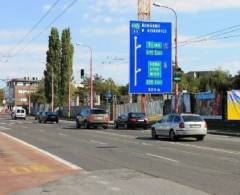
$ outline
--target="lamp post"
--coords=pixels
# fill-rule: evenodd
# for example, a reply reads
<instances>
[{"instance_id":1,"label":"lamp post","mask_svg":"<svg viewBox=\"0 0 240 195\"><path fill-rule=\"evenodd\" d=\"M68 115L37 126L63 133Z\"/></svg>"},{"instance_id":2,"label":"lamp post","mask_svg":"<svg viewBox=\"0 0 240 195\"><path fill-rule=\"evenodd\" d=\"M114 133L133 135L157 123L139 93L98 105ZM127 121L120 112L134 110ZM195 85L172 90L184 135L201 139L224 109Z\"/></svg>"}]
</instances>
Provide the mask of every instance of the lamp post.
<instances>
[{"instance_id":1,"label":"lamp post","mask_svg":"<svg viewBox=\"0 0 240 195\"><path fill-rule=\"evenodd\" d=\"M178 67L178 19L176 11L172 8L167 6L161 5L157 3L154 2L153 5L157 7L169 9L170 10L174 13L175 17L175 37L174 41L175 45L175 69L179 68ZM175 112L178 113L179 111L178 106L179 108L178 101L179 91L178 87L178 83L176 81L175 83L175 93L176 97L175 104Z\"/></svg>"},{"instance_id":2,"label":"lamp post","mask_svg":"<svg viewBox=\"0 0 240 195\"><path fill-rule=\"evenodd\" d=\"M92 71L92 53L93 55L92 48L90 46L82 43L76 43L76 45L77 45L88 48L90 52L90 92L89 90L90 98L90 108L93 108L93 86Z\"/></svg>"}]
</instances>

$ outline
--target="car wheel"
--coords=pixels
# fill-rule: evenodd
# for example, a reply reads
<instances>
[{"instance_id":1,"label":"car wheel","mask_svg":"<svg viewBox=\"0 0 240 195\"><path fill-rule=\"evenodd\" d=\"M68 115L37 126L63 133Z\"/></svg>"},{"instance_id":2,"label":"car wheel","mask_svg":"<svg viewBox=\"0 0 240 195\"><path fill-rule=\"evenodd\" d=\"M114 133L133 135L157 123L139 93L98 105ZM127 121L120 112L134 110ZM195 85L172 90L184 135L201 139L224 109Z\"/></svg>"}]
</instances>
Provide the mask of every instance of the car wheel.
<instances>
[{"instance_id":1,"label":"car wheel","mask_svg":"<svg viewBox=\"0 0 240 195\"><path fill-rule=\"evenodd\" d=\"M83 125L85 129L88 129L89 127L89 125L87 121L86 122L85 120Z\"/></svg>"},{"instance_id":2,"label":"car wheel","mask_svg":"<svg viewBox=\"0 0 240 195\"><path fill-rule=\"evenodd\" d=\"M152 127L151 134L153 139L157 139L158 137L157 133L156 135L156 130L153 128Z\"/></svg>"},{"instance_id":3,"label":"car wheel","mask_svg":"<svg viewBox=\"0 0 240 195\"><path fill-rule=\"evenodd\" d=\"M58 119L57 121L56 119L56 123L59 123Z\"/></svg>"},{"instance_id":4,"label":"car wheel","mask_svg":"<svg viewBox=\"0 0 240 195\"><path fill-rule=\"evenodd\" d=\"M175 141L176 140L176 136L174 130L171 130L169 134L169 138L171 141Z\"/></svg>"},{"instance_id":5,"label":"car wheel","mask_svg":"<svg viewBox=\"0 0 240 195\"><path fill-rule=\"evenodd\" d=\"M204 139L205 136L201 135L202 136L198 136L195 138L199 141L205 140Z\"/></svg>"},{"instance_id":6,"label":"car wheel","mask_svg":"<svg viewBox=\"0 0 240 195\"><path fill-rule=\"evenodd\" d=\"M40 120L37 122L41 123L41 120Z\"/></svg>"},{"instance_id":7,"label":"car wheel","mask_svg":"<svg viewBox=\"0 0 240 195\"><path fill-rule=\"evenodd\" d=\"M118 129L118 125L115 121L115 129Z\"/></svg>"},{"instance_id":8,"label":"car wheel","mask_svg":"<svg viewBox=\"0 0 240 195\"><path fill-rule=\"evenodd\" d=\"M81 126L77 120L76 123L76 127L78 130Z\"/></svg>"},{"instance_id":9,"label":"car wheel","mask_svg":"<svg viewBox=\"0 0 240 195\"><path fill-rule=\"evenodd\" d=\"M146 130L149 128L146 126L144 126L143 129Z\"/></svg>"},{"instance_id":10,"label":"car wheel","mask_svg":"<svg viewBox=\"0 0 240 195\"><path fill-rule=\"evenodd\" d=\"M103 128L106 129L109 127L107 125L103 125Z\"/></svg>"}]
</instances>

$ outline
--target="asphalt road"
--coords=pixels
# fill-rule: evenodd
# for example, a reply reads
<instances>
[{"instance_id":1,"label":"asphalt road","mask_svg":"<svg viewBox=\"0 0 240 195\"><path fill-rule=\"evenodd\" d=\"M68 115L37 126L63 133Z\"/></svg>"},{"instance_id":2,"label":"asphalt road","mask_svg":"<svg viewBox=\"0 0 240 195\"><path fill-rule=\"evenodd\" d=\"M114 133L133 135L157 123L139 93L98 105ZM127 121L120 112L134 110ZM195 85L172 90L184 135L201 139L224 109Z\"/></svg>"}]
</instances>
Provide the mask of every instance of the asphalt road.
<instances>
[{"instance_id":1,"label":"asphalt road","mask_svg":"<svg viewBox=\"0 0 240 195\"><path fill-rule=\"evenodd\" d=\"M75 129L75 122L62 121L58 124L41 124L31 119L25 120L12 120L6 117L0 119L0 131L4 132L49 152L83 168L89 173L88 177L77 178L68 178L58 183L58 186L72 185L72 189L79 190L78 185L89 192L81 194L95 194L94 188L98 188L99 185L105 186L97 193L110 189L109 194L128 194L125 192L132 192L141 194L161 194L159 190L167 194L232 194L240 195L240 138L215 135L207 135L204 141L198 141L190 138L180 140L176 142L171 142L167 139L161 138L157 140L152 140L150 130L98 129ZM57 188L48 185L49 192ZM23 194L30 194L34 191L29 192L23 192ZM35 192L41 194L38 188ZM98 182L98 186L93 184L94 182ZM97 177L102 180L97 181ZM89 180L96 179L96 181Z\"/></svg>"}]
</instances>

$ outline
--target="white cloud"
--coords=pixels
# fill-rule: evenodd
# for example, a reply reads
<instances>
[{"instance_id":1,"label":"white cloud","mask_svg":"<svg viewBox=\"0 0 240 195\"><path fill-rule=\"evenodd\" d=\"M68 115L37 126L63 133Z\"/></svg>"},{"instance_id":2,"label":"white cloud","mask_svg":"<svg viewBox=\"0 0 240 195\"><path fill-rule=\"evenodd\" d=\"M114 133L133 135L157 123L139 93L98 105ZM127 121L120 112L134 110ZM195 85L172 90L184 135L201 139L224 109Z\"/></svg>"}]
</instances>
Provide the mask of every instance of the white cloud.
<instances>
[{"instance_id":1,"label":"white cloud","mask_svg":"<svg viewBox=\"0 0 240 195\"><path fill-rule=\"evenodd\" d=\"M238 0L217 0L219 1L213 0L152 0L152 2L156 2L157 4L159 1L159 4L168 6L175 9L179 12L197 12L202 11L219 9L232 8L240 7L240 1ZM99 13L100 12L104 11L104 12L108 11L115 12L129 12L129 10L132 10L137 8L137 0L97 0L92 7L92 9Z\"/></svg>"},{"instance_id":2,"label":"white cloud","mask_svg":"<svg viewBox=\"0 0 240 195\"><path fill-rule=\"evenodd\" d=\"M132 9L137 7L137 0L103 0L97 0L93 6L91 7L94 9L98 12L105 10L104 11L118 12L127 12Z\"/></svg>"},{"instance_id":3,"label":"white cloud","mask_svg":"<svg viewBox=\"0 0 240 195\"><path fill-rule=\"evenodd\" d=\"M113 35L117 35L126 34L129 32L128 25L124 25L126 24L118 26L117 26L114 28L109 29L107 28L89 28L81 29L80 32L81 34L85 34L86 35L87 33L88 37L90 34L90 36L94 35L99 36Z\"/></svg>"},{"instance_id":4,"label":"white cloud","mask_svg":"<svg viewBox=\"0 0 240 195\"><path fill-rule=\"evenodd\" d=\"M7 54L11 55L16 53L20 55L26 55L27 58L29 54L34 55L45 55L47 50L47 44L31 44L24 48L23 50L23 46L16 47L16 45L12 44L14 45L10 44L12 45L0 45L0 53L7 55Z\"/></svg>"},{"instance_id":5,"label":"white cloud","mask_svg":"<svg viewBox=\"0 0 240 195\"><path fill-rule=\"evenodd\" d=\"M47 4L43 6L42 9L45 13L46 12L50 10L52 6L51 4Z\"/></svg>"},{"instance_id":6,"label":"white cloud","mask_svg":"<svg viewBox=\"0 0 240 195\"><path fill-rule=\"evenodd\" d=\"M0 31L0 40L4 41L9 40L13 41L16 40L20 40L27 32L27 30L21 29L15 30L11 30L3 29L1 30Z\"/></svg>"},{"instance_id":7,"label":"white cloud","mask_svg":"<svg viewBox=\"0 0 240 195\"><path fill-rule=\"evenodd\" d=\"M238 71L240 71L240 61L238 60L232 60L234 61L224 62L218 66L220 67L220 68L226 71L229 71L233 76L237 74Z\"/></svg>"},{"instance_id":8,"label":"white cloud","mask_svg":"<svg viewBox=\"0 0 240 195\"><path fill-rule=\"evenodd\" d=\"M179 12L197 12L202 11L219 9L232 8L240 7L240 1L238 0L196 0L162 0L160 1L156 0L155 2L159 2L161 5L165 5L170 7L173 8Z\"/></svg>"}]
</instances>

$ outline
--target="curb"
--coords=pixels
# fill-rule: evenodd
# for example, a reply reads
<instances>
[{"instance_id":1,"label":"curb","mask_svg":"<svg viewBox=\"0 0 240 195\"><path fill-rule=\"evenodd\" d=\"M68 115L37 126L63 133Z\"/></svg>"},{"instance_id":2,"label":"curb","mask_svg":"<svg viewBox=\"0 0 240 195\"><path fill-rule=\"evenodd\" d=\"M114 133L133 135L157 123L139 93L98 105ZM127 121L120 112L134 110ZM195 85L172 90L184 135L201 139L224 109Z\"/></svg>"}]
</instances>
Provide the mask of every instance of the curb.
<instances>
[{"instance_id":1,"label":"curb","mask_svg":"<svg viewBox=\"0 0 240 195\"><path fill-rule=\"evenodd\" d=\"M236 137L240 137L240 133L235 133L225 132L219 131L221 132L215 131L208 131L208 134L220 135L231 136Z\"/></svg>"}]
</instances>

